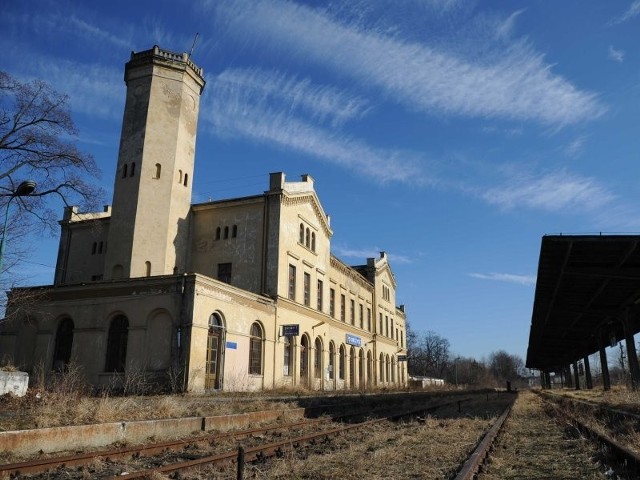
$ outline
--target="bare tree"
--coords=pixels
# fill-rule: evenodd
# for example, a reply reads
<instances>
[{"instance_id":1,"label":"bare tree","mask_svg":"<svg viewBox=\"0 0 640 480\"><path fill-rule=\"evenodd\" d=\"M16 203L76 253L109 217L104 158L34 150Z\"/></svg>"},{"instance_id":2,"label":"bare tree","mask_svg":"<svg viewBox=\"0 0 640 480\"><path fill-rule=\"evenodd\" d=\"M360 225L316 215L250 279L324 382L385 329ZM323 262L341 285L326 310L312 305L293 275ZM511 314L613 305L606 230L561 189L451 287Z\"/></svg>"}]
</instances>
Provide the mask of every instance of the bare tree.
<instances>
[{"instance_id":1,"label":"bare tree","mask_svg":"<svg viewBox=\"0 0 640 480\"><path fill-rule=\"evenodd\" d=\"M96 209L102 197L102 190L94 184L100 173L92 156L79 150L75 144L78 133L71 115L67 96L56 91L43 81L21 82L5 72L0 71L0 229L0 236L10 248L0 254L3 260L0 272L0 313L3 309L5 291L21 280L17 273L9 277L4 273L28 257L29 245L28 238L38 238L45 231L54 233L62 206L78 205L84 211ZM28 180L36 183L36 190L26 193L19 186ZM15 294L12 302L23 297L32 303L32 295Z\"/></svg>"},{"instance_id":2,"label":"bare tree","mask_svg":"<svg viewBox=\"0 0 640 480\"><path fill-rule=\"evenodd\" d=\"M407 334L408 362L409 373L413 375L430 376L442 378L449 361L449 351L450 345L449 341L445 338L432 331L424 333L417 333L409 329Z\"/></svg>"},{"instance_id":3,"label":"bare tree","mask_svg":"<svg viewBox=\"0 0 640 480\"><path fill-rule=\"evenodd\" d=\"M103 193L93 182L99 177L99 171L92 156L80 151L75 144L78 133L71 116L67 96L56 91L43 81L21 82L5 72L0 71L0 211L4 213L9 201L15 216L25 222L34 217L48 227L54 227L58 218L59 203L52 201L54 196L66 206L77 205L83 210L95 209ZM28 196L15 196L16 189L23 180L31 180L37 183L37 190Z\"/></svg>"},{"instance_id":4,"label":"bare tree","mask_svg":"<svg viewBox=\"0 0 640 480\"><path fill-rule=\"evenodd\" d=\"M491 353L489 360L489 369L498 381L514 381L521 378L524 368L524 363L521 357L510 354L503 350Z\"/></svg>"}]
</instances>

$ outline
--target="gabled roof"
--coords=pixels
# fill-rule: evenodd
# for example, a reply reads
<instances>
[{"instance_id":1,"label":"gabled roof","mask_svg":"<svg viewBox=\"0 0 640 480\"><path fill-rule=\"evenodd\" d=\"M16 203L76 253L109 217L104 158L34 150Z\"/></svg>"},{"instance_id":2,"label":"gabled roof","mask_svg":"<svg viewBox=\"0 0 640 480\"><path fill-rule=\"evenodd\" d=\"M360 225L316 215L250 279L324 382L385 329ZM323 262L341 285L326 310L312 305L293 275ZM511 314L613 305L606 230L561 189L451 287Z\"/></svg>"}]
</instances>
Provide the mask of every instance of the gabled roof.
<instances>
[{"instance_id":1,"label":"gabled roof","mask_svg":"<svg viewBox=\"0 0 640 480\"><path fill-rule=\"evenodd\" d=\"M542 238L526 365L527 367L548 370L557 370L599 350L599 341L609 345L611 337L617 342L624 338L620 319L625 318L629 310L635 311L636 303L640 298L640 235L595 235L569 236L557 235ZM634 334L640 331L640 323L637 312L631 323Z\"/></svg>"}]
</instances>

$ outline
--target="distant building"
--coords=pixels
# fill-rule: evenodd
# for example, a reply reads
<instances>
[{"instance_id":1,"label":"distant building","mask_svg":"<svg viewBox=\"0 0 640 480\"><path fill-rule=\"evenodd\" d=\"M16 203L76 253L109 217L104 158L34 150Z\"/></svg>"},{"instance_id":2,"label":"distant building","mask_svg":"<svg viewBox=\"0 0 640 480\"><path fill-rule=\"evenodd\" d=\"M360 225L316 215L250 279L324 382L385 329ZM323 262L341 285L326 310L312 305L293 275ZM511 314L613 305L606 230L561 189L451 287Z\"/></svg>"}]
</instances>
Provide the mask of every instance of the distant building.
<instances>
[{"instance_id":1,"label":"distant building","mask_svg":"<svg viewBox=\"0 0 640 480\"><path fill-rule=\"evenodd\" d=\"M128 375L143 375L152 382L173 384L184 390L255 390L294 386L324 390L373 388L407 383L406 362L398 362L398 355L406 355L406 317L403 305L396 308L396 281L384 252L360 266L348 266L330 253L331 226L314 189L313 177L304 174L299 182L287 182L283 173L271 173L267 190L257 195L191 205L199 98L205 83L202 72L187 56L155 48L133 54L125 69L127 93L112 206L99 213L81 213L75 206L64 211L54 285L12 290L6 320L0 324L0 356L11 359L17 367L30 371L39 364L48 371L64 369L71 361L81 365L88 381L97 386L123 385ZM17 298L38 293L34 304L21 305Z\"/></svg>"}]
</instances>

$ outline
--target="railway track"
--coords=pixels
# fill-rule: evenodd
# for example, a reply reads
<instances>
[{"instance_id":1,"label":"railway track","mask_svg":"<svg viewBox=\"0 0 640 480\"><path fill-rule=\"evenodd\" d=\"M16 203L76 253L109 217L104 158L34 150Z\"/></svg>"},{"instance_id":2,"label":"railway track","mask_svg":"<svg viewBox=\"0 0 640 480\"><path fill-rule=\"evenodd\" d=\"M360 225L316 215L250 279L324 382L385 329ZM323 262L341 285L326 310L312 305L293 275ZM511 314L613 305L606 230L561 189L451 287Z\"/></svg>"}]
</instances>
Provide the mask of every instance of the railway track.
<instances>
[{"instance_id":1,"label":"railway track","mask_svg":"<svg viewBox=\"0 0 640 480\"><path fill-rule=\"evenodd\" d=\"M564 395L545 392L537 392L546 401L552 403L559 411L558 415L562 415L582 433L605 447L609 454L607 462L610 466L611 472L615 472L621 478L640 478L640 454L637 439L640 434L640 415L593 402L575 399Z\"/></svg>"},{"instance_id":2,"label":"railway track","mask_svg":"<svg viewBox=\"0 0 640 480\"><path fill-rule=\"evenodd\" d=\"M46 478L65 478L86 478L88 473L93 478L143 478L158 474L165 475L190 469L222 464L235 465L239 473L246 463L264 462L268 458L288 455L307 446L332 449L332 438L357 430L365 431L374 425L386 422L419 421L437 410L447 408L460 412L464 404L484 397L484 393L438 401L428 406L405 408L400 412L397 405L378 405L373 408L356 408L350 412L338 414L331 418L324 417L263 428L257 428L234 432L212 434L168 442L159 442L149 445L107 450L0 466L0 474L7 476L19 476L47 471ZM119 466L120 459L134 459L133 464L129 463L125 469ZM246 439L240 449L232 445L242 439ZM362 420L365 415L369 417L380 416L371 420ZM344 424L329 424L330 420L339 421ZM459 476L460 480L473 477ZM102 469L94 468L97 463ZM484 454L476 454L477 459Z\"/></svg>"}]
</instances>

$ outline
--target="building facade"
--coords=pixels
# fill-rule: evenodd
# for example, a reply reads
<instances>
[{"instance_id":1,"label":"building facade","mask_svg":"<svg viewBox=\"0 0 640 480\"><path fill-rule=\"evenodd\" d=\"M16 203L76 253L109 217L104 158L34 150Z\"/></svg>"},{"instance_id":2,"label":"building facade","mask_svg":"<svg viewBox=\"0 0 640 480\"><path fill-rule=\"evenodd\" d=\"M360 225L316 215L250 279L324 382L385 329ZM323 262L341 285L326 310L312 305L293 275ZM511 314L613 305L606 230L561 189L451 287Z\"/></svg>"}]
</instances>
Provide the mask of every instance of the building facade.
<instances>
[{"instance_id":1,"label":"building facade","mask_svg":"<svg viewBox=\"0 0 640 480\"><path fill-rule=\"evenodd\" d=\"M395 306L396 281L385 253L358 266L347 265L331 254L331 218L324 212L310 175L303 175L300 181L288 182L283 173L272 173L263 194L191 205L191 190L200 95L205 84L202 72L185 54L176 54L156 47L132 55L124 70L127 93L112 205L99 212L84 213L73 207L64 211L54 285L13 290L6 320L0 324L0 355L29 372L39 365L49 372L64 369L71 361L81 366L88 381L97 386L122 385L130 375L142 375L149 381L191 391L214 390L236 391L299 387L317 390L364 389L406 385L406 354L406 318L404 306Z\"/></svg>"}]
</instances>

